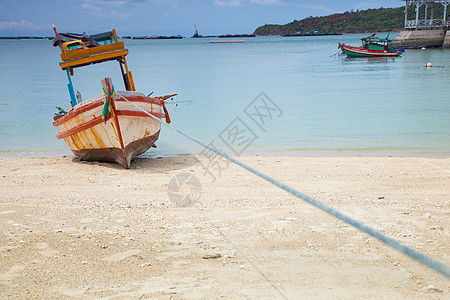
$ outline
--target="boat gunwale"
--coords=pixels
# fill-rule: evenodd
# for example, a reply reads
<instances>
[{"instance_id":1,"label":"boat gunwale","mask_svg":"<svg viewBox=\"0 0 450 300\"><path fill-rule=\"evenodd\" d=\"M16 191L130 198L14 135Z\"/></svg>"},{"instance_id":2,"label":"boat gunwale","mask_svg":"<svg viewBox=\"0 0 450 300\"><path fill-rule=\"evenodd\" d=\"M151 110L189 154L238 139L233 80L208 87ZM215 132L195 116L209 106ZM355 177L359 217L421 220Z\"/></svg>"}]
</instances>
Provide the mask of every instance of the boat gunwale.
<instances>
[{"instance_id":1,"label":"boat gunwale","mask_svg":"<svg viewBox=\"0 0 450 300\"><path fill-rule=\"evenodd\" d=\"M89 129L103 122L102 117L103 116L99 116L89 121L72 128L68 130L62 132L58 132L56 135L57 139L61 139L78 133ZM124 110L117 110L116 113L117 116L121 116L140 117L151 118L148 114L140 111ZM149 113L154 116L158 118L162 118L166 117L164 113ZM106 121L110 119L112 117L107 117Z\"/></svg>"},{"instance_id":2,"label":"boat gunwale","mask_svg":"<svg viewBox=\"0 0 450 300\"><path fill-rule=\"evenodd\" d=\"M89 103L80 107L70 111L66 114L53 122L53 126L58 126L66 122L76 116L82 113L90 110L104 104L103 100L99 100L92 103ZM158 98L142 96L138 95L127 95L127 99L132 102L142 102L146 103L155 104L162 106L163 100ZM118 98L113 101L117 101L124 102L123 98ZM158 114L160 113L155 113Z\"/></svg>"}]
</instances>

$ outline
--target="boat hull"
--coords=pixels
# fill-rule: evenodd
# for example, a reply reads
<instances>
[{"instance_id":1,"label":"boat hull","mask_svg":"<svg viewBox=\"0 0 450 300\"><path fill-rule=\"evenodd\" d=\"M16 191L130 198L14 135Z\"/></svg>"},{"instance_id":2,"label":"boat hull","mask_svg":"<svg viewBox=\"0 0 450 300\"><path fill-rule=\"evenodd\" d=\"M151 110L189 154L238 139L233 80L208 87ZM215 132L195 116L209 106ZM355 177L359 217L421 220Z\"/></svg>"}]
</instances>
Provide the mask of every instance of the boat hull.
<instances>
[{"instance_id":1,"label":"boat hull","mask_svg":"<svg viewBox=\"0 0 450 300\"><path fill-rule=\"evenodd\" d=\"M132 159L145 152L154 145L155 141L159 138L159 131L152 135L133 142L126 146L123 150L120 148L108 148L88 149L84 149L76 150L72 149L72 152L82 160L89 161L94 161L113 162L117 163L121 165L125 168L130 168Z\"/></svg>"},{"instance_id":2,"label":"boat hull","mask_svg":"<svg viewBox=\"0 0 450 300\"><path fill-rule=\"evenodd\" d=\"M401 55L403 51L398 51L392 52L384 50L373 50L365 49L358 47L354 47L343 44L339 46L342 49L343 53L347 55L349 57L397 57Z\"/></svg>"},{"instance_id":3,"label":"boat hull","mask_svg":"<svg viewBox=\"0 0 450 300\"><path fill-rule=\"evenodd\" d=\"M105 98L102 94L82 102L67 114L52 123L58 130L57 139L63 139L75 155L83 160L92 161L116 162L126 168L130 168L132 159L148 150L160 136L161 123L145 113L146 112L157 118L164 118L165 114L161 110L163 100L158 98L150 98L141 93L126 91L119 91L111 100L111 115L102 121L102 114ZM124 100L121 96L129 100L132 104ZM133 104L140 108L136 108Z\"/></svg>"}]
</instances>

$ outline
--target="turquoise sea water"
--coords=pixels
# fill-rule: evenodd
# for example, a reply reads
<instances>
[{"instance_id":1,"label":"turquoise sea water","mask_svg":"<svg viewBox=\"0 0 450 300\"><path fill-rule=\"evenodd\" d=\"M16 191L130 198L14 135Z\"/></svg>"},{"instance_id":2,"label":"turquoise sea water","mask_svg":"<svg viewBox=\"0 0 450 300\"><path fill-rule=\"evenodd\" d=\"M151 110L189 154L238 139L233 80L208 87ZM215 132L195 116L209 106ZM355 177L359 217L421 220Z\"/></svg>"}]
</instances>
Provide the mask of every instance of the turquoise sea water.
<instances>
[{"instance_id":1,"label":"turquoise sea water","mask_svg":"<svg viewBox=\"0 0 450 300\"><path fill-rule=\"evenodd\" d=\"M130 51L127 61L133 74L137 90L146 93L153 91L155 95L178 93L174 100L180 105L168 104L174 126L208 143L212 141L220 148L228 150L223 138L227 130L238 124L254 134L239 154L257 155L399 155L450 156L450 51L442 49L407 50L402 57L374 59L361 58L349 59L337 53L338 42L359 46L362 35L344 35L319 37L260 37L243 39L247 43L237 44L212 44L208 42L222 39L144 40L124 40ZM0 40L0 156L57 156L71 153L63 141L55 138L57 131L52 125L52 118L57 106L68 107L67 77L59 67L59 48L53 48L49 40ZM80 91L84 100L101 92L100 78L112 77L117 89L123 89L118 63L111 62L76 70L73 80L76 90ZM164 126L157 147L144 155L156 156L201 152L202 148ZM244 109L258 102L253 102L262 91L280 110L261 128L246 115ZM429 62L433 64L432 68L423 67Z\"/></svg>"}]
</instances>

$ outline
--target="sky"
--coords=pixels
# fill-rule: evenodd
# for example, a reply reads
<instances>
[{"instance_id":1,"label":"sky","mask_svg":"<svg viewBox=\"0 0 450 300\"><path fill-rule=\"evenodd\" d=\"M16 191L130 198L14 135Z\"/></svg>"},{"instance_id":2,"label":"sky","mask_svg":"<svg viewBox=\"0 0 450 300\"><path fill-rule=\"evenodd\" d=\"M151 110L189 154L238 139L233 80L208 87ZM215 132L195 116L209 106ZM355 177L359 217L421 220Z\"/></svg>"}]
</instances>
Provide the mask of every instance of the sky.
<instances>
[{"instance_id":1,"label":"sky","mask_svg":"<svg viewBox=\"0 0 450 300\"><path fill-rule=\"evenodd\" d=\"M136 36L141 35L175 35L192 36L196 24L200 34L206 35L225 34L251 33L259 26L266 24L284 24L311 16L323 16L352 10L385 7L398 7L404 5L404 1L393 0L244 0L0 0L0 36L53 36L51 25L55 24L59 32L85 32L89 34L107 31L116 28L119 36L128 35Z\"/></svg>"}]
</instances>

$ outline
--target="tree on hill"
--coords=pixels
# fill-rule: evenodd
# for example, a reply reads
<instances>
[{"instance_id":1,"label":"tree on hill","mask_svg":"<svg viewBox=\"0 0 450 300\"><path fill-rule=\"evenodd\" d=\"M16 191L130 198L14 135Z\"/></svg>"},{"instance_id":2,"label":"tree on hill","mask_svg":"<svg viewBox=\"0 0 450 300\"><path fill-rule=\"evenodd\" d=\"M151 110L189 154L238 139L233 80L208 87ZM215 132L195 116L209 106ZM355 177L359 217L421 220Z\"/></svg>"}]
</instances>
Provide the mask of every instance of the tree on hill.
<instances>
[{"instance_id":1,"label":"tree on hill","mask_svg":"<svg viewBox=\"0 0 450 300\"><path fill-rule=\"evenodd\" d=\"M253 33L257 35L270 35L293 34L299 32L304 33L308 32L311 33L316 31L322 33L363 33L380 32L399 31L404 28L404 7L396 8L385 8L351 11L347 11L343 13L320 17L309 17L299 21L297 20L284 25L266 24L257 28ZM434 7L434 16L441 16L443 12L442 4ZM408 19L415 19L415 14L414 9L408 9ZM420 16L422 19L424 16Z\"/></svg>"}]
</instances>

